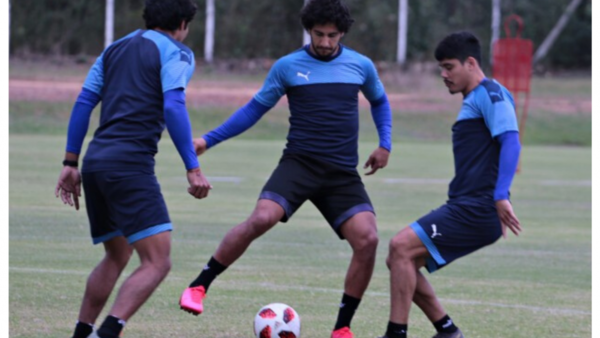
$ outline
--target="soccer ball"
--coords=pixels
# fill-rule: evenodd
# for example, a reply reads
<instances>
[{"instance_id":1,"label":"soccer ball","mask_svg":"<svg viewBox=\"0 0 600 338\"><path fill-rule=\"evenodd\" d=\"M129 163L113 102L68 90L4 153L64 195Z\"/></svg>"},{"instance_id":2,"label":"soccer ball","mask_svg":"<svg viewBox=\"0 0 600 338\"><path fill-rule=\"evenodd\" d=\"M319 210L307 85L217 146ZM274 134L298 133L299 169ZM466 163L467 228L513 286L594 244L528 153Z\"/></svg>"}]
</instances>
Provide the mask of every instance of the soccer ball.
<instances>
[{"instance_id":1,"label":"soccer ball","mask_svg":"<svg viewBox=\"0 0 600 338\"><path fill-rule=\"evenodd\" d=\"M256 338L300 338L300 318L297 312L291 307L285 304L279 303L272 303L261 308L256 315L254 321L254 333Z\"/></svg>"}]
</instances>

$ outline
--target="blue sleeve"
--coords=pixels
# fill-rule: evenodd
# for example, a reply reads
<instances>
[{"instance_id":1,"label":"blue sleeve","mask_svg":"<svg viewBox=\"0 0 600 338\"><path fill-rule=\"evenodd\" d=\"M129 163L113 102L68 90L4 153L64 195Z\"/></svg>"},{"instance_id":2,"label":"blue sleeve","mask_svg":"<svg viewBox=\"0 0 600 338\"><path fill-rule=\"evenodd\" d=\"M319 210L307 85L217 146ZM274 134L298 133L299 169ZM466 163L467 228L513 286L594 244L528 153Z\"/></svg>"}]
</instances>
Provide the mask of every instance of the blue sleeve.
<instances>
[{"instance_id":1,"label":"blue sleeve","mask_svg":"<svg viewBox=\"0 0 600 338\"><path fill-rule=\"evenodd\" d=\"M185 104L185 94L182 88L164 92L164 106L165 122L170 135L184 163L187 170L198 168L199 164L192 140L192 130L187 110Z\"/></svg>"},{"instance_id":2,"label":"blue sleeve","mask_svg":"<svg viewBox=\"0 0 600 338\"><path fill-rule=\"evenodd\" d=\"M361 86L361 90L367 100L371 101L380 100L384 94L385 96L385 90L383 85L379 78L376 67L370 59L364 57L362 63L363 71L365 75L365 79L363 84Z\"/></svg>"},{"instance_id":3,"label":"blue sleeve","mask_svg":"<svg viewBox=\"0 0 600 338\"><path fill-rule=\"evenodd\" d=\"M101 54L96 60L94 64L89 71L83 85L84 88L96 94L100 95L104 84L104 80L103 75L104 75L103 64L103 54Z\"/></svg>"},{"instance_id":4,"label":"blue sleeve","mask_svg":"<svg viewBox=\"0 0 600 338\"><path fill-rule=\"evenodd\" d=\"M392 146L391 138L392 120L391 108L385 92L382 97L375 101L370 101L371 105L371 113L377 129L379 137L379 146L391 152Z\"/></svg>"},{"instance_id":5,"label":"blue sleeve","mask_svg":"<svg viewBox=\"0 0 600 338\"><path fill-rule=\"evenodd\" d=\"M514 131L508 131L496 137L497 140L500 144L500 153L498 175L496 186L494 193L494 201L509 199L509 190L516 171L517 169L521 147L518 132Z\"/></svg>"},{"instance_id":6,"label":"blue sleeve","mask_svg":"<svg viewBox=\"0 0 600 338\"><path fill-rule=\"evenodd\" d=\"M207 148L210 148L221 142L238 135L242 133L254 125L271 107L262 104L255 99L253 99L248 103L239 109L225 121L222 125L203 136L207 143Z\"/></svg>"},{"instance_id":7,"label":"blue sleeve","mask_svg":"<svg viewBox=\"0 0 600 338\"><path fill-rule=\"evenodd\" d=\"M193 53L191 51L182 49L173 49L166 57L166 62L162 65L161 72L161 78L163 93L176 89L185 89L189 82L194 71L195 65L195 61Z\"/></svg>"},{"instance_id":8,"label":"blue sleeve","mask_svg":"<svg viewBox=\"0 0 600 338\"><path fill-rule=\"evenodd\" d=\"M263 85L259 91L254 97L257 102L264 106L272 107L276 105L279 100L286 93L286 83L284 75L284 70L287 61L283 59L279 59L271 68L267 76Z\"/></svg>"},{"instance_id":9,"label":"blue sleeve","mask_svg":"<svg viewBox=\"0 0 600 338\"><path fill-rule=\"evenodd\" d=\"M85 88L83 88L78 97L72 111L70 118L68 129L66 151L71 153L80 154L83 142L88 130L91 113L101 99L99 95Z\"/></svg>"},{"instance_id":10,"label":"blue sleeve","mask_svg":"<svg viewBox=\"0 0 600 338\"><path fill-rule=\"evenodd\" d=\"M478 96L479 107L490 132L493 138L509 131L518 131L518 123L513 100L509 92L501 87L496 83L485 79L483 83L485 90L477 92Z\"/></svg>"}]
</instances>

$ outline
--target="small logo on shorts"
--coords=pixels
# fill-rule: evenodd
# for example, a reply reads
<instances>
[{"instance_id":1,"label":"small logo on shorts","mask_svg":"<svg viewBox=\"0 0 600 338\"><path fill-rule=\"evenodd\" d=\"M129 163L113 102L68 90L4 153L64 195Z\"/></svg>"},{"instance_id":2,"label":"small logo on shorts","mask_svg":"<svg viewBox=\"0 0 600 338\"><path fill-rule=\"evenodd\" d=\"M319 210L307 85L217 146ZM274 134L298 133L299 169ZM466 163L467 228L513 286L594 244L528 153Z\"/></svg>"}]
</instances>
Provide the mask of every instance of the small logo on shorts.
<instances>
[{"instance_id":1,"label":"small logo on shorts","mask_svg":"<svg viewBox=\"0 0 600 338\"><path fill-rule=\"evenodd\" d=\"M437 228L436 224L432 224L431 226L433 230L433 232L431 236L432 239L436 237L437 236L442 236L442 234L437 232Z\"/></svg>"}]
</instances>

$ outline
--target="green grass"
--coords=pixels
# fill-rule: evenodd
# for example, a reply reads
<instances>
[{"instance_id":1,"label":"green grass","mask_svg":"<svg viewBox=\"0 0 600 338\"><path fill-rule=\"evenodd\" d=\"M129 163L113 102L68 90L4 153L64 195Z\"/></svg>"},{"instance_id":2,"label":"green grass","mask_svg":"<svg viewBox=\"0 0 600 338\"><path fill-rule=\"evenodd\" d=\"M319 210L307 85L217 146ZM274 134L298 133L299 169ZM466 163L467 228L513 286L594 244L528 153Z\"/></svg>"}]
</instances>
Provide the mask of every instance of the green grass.
<instances>
[{"instance_id":1,"label":"green grass","mask_svg":"<svg viewBox=\"0 0 600 338\"><path fill-rule=\"evenodd\" d=\"M266 179L276 165L285 140L252 140L250 136L244 140L232 140L216 147L200 159L214 187L209 198L199 201L187 196L183 165L169 139L161 141L156 170L174 224L172 257L174 268L149 301L127 324L124 337L205 337L216 338L251 337L253 316L260 307L270 302L283 302L291 305L301 314L303 338L327 338L334 323L351 252L346 242L339 241L313 206L306 203L288 223L279 225L254 243L242 258L227 270L212 286L203 316L194 317L179 310L177 304L179 294L209 258L226 232L249 214ZM512 236L461 260L428 277L449 313L468 337L591 337L591 148L524 145L521 167L512 188L514 207L525 229L519 239ZM85 207L77 213L52 196L64 150L65 135L41 135L17 130L11 105L9 237L10 248L9 275L10 337L68 337L75 322L87 274L103 255L101 247L90 245ZM386 169L364 180L377 211L380 243L374 277L353 322L353 330L359 338L374 337L384 332L389 309L388 274L385 264L388 240L408 223L444 202L448 182L453 174L451 147L448 143L401 142L394 145L395 150ZM433 335L433 327L415 306L410 317L410 337L426 337ZM360 143L361 161L375 147L375 143L364 140ZM49 117L40 127L40 131L54 130ZM124 275L129 274L139 262L133 258ZM260 131L282 128L257 125ZM240 181L223 180L218 177L239 177Z\"/></svg>"},{"instance_id":2,"label":"green grass","mask_svg":"<svg viewBox=\"0 0 600 338\"><path fill-rule=\"evenodd\" d=\"M529 116L524 133L525 137L523 143L531 145L547 144L552 145L575 145L590 146L592 137L591 128L591 114L584 113L574 114L555 114L550 112L534 113ZM14 134L26 134L31 133L61 135L65 135L67 129L72 103L57 102L53 103L44 102L9 101L9 120L10 132ZM402 111L393 111L393 139L398 142L437 142L449 140L451 136L451 127L456 117L454 112L434 114ZM276 108L269 112L251 129L239 137L243 139L264 140L277 140L284 139L289 129L289 112L282 108ZM218 126L230 116L235 109L219 107L190 107L189 111L192 124L196 129L196 134L200 135ZM378 136L370 113L363 109L360 115L360 140L375 142ZM90 134L97 126L100 113L98 107L91 116Z\"/></svg>"}]
</instances>

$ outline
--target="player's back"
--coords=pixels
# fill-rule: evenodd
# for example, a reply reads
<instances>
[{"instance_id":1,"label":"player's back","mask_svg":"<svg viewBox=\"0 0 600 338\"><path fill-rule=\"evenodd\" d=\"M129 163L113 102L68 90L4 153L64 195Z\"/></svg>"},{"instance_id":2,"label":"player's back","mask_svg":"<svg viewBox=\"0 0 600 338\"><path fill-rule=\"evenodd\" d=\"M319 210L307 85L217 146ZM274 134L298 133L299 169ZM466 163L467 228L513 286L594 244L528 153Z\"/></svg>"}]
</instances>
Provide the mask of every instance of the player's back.
<instances>
[{"instance_id":1,"label":"player's back","mask_svg":"<svg viewBox=\"0 0 600 338\"><path fill-rule=\"evenodd\" d=\"M163 107L163 78L169 75L164 73L163 64L175 52L179 58L193 58L191 51L185 46L165 34L152 30L138 30L109 46L99 58L84 85L98 90L102 100L100 123L87 152L84 162L84 171L150 168L154 167L154 156L157 151L157 144L165 127Z\"/></svg>"}]
</instances>

